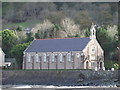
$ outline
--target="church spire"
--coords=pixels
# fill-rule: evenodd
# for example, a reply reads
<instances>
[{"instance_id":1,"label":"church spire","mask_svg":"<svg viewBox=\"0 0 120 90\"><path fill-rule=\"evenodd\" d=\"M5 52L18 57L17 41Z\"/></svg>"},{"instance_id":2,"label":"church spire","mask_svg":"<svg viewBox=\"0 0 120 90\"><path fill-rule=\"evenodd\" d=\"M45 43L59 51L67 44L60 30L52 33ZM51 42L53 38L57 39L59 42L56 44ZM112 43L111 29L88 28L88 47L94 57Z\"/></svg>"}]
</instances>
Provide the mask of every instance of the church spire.
<instances>
[{"instance_id":1,"label":"church spire","mask_svg":"<svg viewBox=\"0 0 120 90\"><path fill-rule=\"evenodd\" d=\"M90 33L90 39L96 39L96 31L95 27L96 25L92 23L90 30L91 35Z\"/></svg>"}]
</instances>

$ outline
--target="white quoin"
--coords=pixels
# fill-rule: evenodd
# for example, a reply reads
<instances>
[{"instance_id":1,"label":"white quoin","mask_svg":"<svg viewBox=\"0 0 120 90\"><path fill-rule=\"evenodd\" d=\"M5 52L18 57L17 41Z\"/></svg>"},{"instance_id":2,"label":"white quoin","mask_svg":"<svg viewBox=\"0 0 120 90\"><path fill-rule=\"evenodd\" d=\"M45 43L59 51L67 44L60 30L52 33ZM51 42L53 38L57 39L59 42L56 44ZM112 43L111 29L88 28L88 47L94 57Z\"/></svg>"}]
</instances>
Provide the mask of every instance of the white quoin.
<instances>
[{"instance_id":1,"label":"white quoin","mask_svg":"<svg viewBox=\"0 0 120 90\"><path fill-rule=\"evenodd\" d=\"M95 26L97 25L92 24L91 29L90 27L91 36L90 34L90 39L96 39L96 31Z\"/></svg>"}]
</instances>

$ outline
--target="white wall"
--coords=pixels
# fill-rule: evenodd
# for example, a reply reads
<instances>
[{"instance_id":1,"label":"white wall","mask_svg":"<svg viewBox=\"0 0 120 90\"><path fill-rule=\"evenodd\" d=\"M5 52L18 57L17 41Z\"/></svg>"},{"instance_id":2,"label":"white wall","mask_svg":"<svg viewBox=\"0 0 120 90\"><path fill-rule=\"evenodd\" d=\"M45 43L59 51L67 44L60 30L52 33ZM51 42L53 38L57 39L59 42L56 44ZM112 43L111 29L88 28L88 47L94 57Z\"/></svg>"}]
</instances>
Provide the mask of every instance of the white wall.
<instances>
[{"instance_id":1,"label":"white wall","mask_svg":"<svg viewBox=\"0 0 120 90\"><path fill-rule=\"evenodd\" d=\"M5 55L1 48L0 49L0 67L5 66Z\"/></svg>"}]
</instances>

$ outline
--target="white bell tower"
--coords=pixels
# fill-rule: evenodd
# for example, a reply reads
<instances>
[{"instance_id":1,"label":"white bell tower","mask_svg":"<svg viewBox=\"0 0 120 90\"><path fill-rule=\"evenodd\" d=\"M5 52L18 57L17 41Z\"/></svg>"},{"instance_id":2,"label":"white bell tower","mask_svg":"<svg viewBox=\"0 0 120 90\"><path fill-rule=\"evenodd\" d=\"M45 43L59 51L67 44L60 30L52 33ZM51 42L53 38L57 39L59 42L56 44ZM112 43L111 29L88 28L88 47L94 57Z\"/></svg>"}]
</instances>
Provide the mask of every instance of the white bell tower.
<instances>
[{"instance_id":1,"label":"white bell tower","mask_svg":"<svg viewBox=\"0 0 120 90\"><path fill-rule=\"evenodd\" d=\"M90 30L91 35L90 33L90 39L96 39L96 31L95 26L97 25L92 24Z\"/></svg>"}]
</instances>

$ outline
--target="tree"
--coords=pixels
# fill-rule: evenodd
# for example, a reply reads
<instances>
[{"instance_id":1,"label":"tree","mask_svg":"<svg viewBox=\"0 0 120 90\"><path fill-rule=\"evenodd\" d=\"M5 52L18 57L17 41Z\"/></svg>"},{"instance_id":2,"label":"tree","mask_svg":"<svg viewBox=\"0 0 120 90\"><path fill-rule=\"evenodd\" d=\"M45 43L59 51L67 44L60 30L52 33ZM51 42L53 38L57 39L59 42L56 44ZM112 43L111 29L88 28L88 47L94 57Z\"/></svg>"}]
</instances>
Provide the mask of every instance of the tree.
<instances>
[{"instance_id":1,"label":"tree","mask_svg":"<svg viewBox=\"0 0 120 90\"><path fill-rule=\"evenodd\" d=\"M63 30L64 34L65 32L64 37L69 36L75 36L76 34L80 34L80 26L77 24L75 24L74 20L73 20L70 18L67 18L63 19L61 23Z\"/></svg>"},{"instance_id":2,"label":"tree","mask_svg":"<svg viewBox=\"0 0 120 90\"><path fill-rule=\"evenodd\" d=\"M35 40L34 39L33 35L32 37L33 33L31 32L29 33L27 33L26 43L27 42Z\"/></svg>"},{"instance_id":3,"label":"tree","mask_svg":"<svg viewBox=\"0 0 120 90\"><path fill-rule=\"evenodd\" d=\"M11 30L2 30L4 31L0 31L0 36L2 36L2 46L3 50L6 54L6 57L10 57L10 52L9 52L13 46L17 44L18 37L15 31Z\"/></svg>"},{"instance_id":4,"label":"tree","mask_svg":"<svg viewBox=\"0 0 120 90\"><path fill-rule=\"evenodd\" d=\"M102 28L97 29L97 39L100 44L102 47L105 53L106 58L112 60L113 60L113 58L115 55L117 45L117 41L116 38L114 38L108 35L107 30L105 28L101 27Z\"/></svg>"},{"instance_id":5,"label":"tree","mask_svg":"<svg viewBox=\"0 0 120 90\"><path fill-rule=\"evenodd\" d=\"M42 36L40 32L40 31L39 29L37 33L35 33L35 38L38 39L43 38L40 36Z\"/></svg>"},{"instance_id":6,"label":"tree","mask_svg":"<svg viewBox=\"0 0 120 90\"><path fill-rule=\"evenodd\" d=\"M94 22L91 17L90 17L88 12L86 11L82 11L80 12L79 12L75 14L75 18L74 18L76 23L80 24L80 28L83 30L84 29L88 29L86 28L90 27L90 25Z\"/></svg>"},{"instance_id":7,"label":"tree","mask_svg":"<svg viewBox=\"0 0 120 90\"><path fill-rule=\"evenodd\" d=\"M118 53L119 61L118 59L119 63L119 71L120 69L120 24L118 27Z\"/></svg>"},{"instance_id":8,"label":"tree","mask_svg":"<svg viewBox=\"0 0 120 90\"><path fill-rule=\"evenodd\" d=\"M12 55L16 60L18 65L18 69L22 69L23 58L23 54L24 50L28 47L29 44L30 46L30 42L28 43L18 44L13 47L10 52L12 53Z\"/></svg>"},{"instance_id":9,"label":"tree","mask_svg":"<svg viewBox=\"0 0 120 90\"><path fill-rule=\"evenodd\" d=\"M15 29L18 31L22 31L23 29L23 27L21 26L19 26Z\"/></svg>"}]
</instances>

